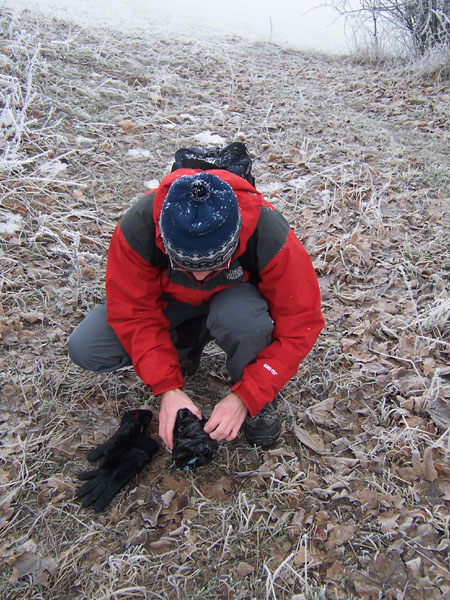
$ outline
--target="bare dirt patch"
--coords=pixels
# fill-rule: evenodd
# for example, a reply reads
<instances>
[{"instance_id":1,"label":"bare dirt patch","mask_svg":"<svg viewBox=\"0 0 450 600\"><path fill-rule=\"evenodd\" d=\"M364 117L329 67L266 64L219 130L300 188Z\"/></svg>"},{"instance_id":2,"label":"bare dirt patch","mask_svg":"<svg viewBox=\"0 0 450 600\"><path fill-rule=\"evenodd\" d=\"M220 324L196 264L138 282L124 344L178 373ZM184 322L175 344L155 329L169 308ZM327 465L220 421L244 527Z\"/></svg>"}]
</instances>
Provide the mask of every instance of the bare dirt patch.
<instances>
[{"instance_id":1,"label":"bare dirt patch","mask_svg":"<svg viewBox=\"0 0 450 600\"><path fill-rule=\"evenodd\" d=\"M156 598L196 599L443 598L449 593L450 411L449 388L449 121L450 89L447 81L421 78L391 65L374 67L230 38L213 44L162 39L129 39L24 15L16 20L1 11L1 234L2 294L0 310L2 393L0 464L0 555L7 565L0 573L0 597L9 599ZM80 371L67 359L66 338L88 309L103 298L103 277L109 238L118 219L134 199L165 174L177 147L220 135L224 141L244 140L254 156L257 186L286 216L311 255L321 283L326 328L296 377L282 391L284 430L279 447L265 452L247 447L243 438L221 446L215 463L192 473L174 471L169 454L162 452L102 516L82 509L74 496L76 474L87 467L86 451L112 433L123 411L148 401L156 415L151 431L157 432L157 405L131 370L105 376ZM229 386L222 353L211 343L198 373L186 385L207 413Z\"/></svg>"}]
</instances>

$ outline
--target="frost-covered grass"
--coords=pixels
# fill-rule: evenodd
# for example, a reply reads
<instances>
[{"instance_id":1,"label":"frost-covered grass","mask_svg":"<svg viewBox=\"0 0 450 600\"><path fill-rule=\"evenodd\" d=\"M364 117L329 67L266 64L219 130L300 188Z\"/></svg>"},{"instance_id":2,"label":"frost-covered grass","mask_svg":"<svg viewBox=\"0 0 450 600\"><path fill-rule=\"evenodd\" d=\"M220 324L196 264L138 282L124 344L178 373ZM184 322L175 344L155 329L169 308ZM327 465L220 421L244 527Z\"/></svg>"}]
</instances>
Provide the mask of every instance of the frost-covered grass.
<instances>
[{"instance_id":1,"label":"frost-covered grass","mask_svg":"<svg viewBox=\"0 0 450 600\"><path fill-rule=\"evenodd\" d=\"M420 78L429 77L439 80L450 79L450 47L447 45L440 45L427 51L421 58L413 62L410 69L411 71L416 73Z\"/></svg>"},{"instance_id":2,"label":"frost-covered grass","mask_svg":"<svg viewBox=\"0 0 450 600\"><path fill-rule=\"evenodd\" d=\"M1 359L0 553L6 564L0 575L0 596L9 599L105 598L243 599L396 598L444 598L449 591L448 573L450 477L448 359L450 351L448 265L449 190L448 125L450 91L444 78L421 78L394 67L358 65L352 60L324 58L233 39L213 45L169 39L131 39L24 16L15 21L3 10L1 17L0 223L2 295L0 310ZM326 328L296 376L282 391L283 433L279 446L269 451L249 448L242 438L221 446L215 463L190 474L173 471L169 454L162 452L101 516L82 509L74 495L76 473L87 467L87 450L111 434L125 409L148 403L155 413L151 431L157 433L157 404L131 370L102 376L81 371L67 360L66 337L90 307L103 298L105 258L112 229L129 204L168 171L177 147L244 139L253 155L257 186L284 213L311 255L321 283ZM186 385L207 414L229 386L222 353L210 343L200 369Z\"/></svg>"}]
</instances>

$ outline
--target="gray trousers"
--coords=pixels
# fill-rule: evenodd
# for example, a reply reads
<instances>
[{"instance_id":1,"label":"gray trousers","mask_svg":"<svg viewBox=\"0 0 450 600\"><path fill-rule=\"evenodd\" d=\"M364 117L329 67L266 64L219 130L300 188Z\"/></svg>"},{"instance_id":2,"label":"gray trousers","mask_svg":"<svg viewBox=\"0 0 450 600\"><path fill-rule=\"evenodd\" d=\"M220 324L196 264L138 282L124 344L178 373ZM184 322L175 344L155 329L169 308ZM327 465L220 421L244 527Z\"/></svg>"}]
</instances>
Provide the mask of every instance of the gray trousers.
<instances>
[{"instance_id":1,"label":"gray trousers","mask_svg":"<svg viewBox=\"0 0 450 600\"><path fill-rule=\"evenodd\" d=\"M259 353L272 342L273 322L270 317L267 304L254 285L246 283L228 288L214 295L208 303L200 306L193 306L166 298L168 304L164 312L169 321L171 338L178 353L181 364L194 350L202 348L212 338L227 355L226 367L234 383L240 380L245 366L254 361ZM107 322L106 304L98 304L71 333L68 344L69 355L73 362L86 369L97 372L110 372L133 363L121 344L112 328Z\"/></svg>"}]
</instances>

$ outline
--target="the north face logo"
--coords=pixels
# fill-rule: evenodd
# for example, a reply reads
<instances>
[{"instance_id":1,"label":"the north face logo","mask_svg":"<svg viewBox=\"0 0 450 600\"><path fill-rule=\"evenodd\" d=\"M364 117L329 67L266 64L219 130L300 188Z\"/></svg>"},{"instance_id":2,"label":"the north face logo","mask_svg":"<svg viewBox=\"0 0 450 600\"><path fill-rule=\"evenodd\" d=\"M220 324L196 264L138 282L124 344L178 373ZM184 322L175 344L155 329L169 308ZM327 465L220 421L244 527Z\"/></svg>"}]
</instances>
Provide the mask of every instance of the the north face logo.
<instances>
[{"instance_id":1,"label":"the north face logo","mask_svg":"<svg viewBox=\"0 0 450 600\"><path fill-rule=\"evenodd\" d=\"M244 271L242 267L240 266L236 268L228 271L227 270L226 277L229 280L234 280L238 279L244 275Z\"/></svg>"}]
</instances>

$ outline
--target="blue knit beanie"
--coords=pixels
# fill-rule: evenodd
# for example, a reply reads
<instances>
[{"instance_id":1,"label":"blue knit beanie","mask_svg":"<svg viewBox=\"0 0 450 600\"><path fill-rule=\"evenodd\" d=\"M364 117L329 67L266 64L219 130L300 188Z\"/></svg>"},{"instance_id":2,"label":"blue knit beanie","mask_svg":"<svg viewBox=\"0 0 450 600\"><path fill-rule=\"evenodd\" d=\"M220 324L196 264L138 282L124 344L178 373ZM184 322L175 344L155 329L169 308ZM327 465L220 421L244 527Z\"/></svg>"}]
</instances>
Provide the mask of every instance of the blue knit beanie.
<instances>
[{"instance_id":1,"label":"blue knit beanie","mask_svg":"<svg viewBox=\"0 0 450 600\"><path fill-rule=\"evenodd\" d=\"M159 223L162 238L165 250L176 264L189 271L213 270L219 268L230 259L238 245L241 226L241 219L236 195L230 185L218 177L208 172L202 172L191 176L182 176L173 182L163 203Z\"/></svg>"}]
</instances>

